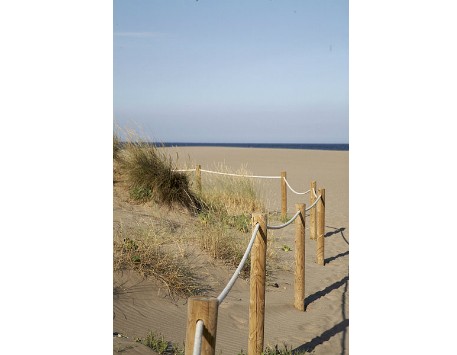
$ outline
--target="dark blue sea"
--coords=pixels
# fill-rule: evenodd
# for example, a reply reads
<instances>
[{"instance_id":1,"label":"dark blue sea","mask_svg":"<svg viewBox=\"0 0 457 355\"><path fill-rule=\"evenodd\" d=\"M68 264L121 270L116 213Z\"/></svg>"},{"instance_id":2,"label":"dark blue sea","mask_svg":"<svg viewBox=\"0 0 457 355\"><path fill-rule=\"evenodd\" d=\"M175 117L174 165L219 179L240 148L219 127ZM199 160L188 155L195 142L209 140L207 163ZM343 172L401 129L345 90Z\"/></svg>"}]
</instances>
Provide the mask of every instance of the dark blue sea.
<instances>
[{"instance_id":1,"label":"dark blue sea","mask_svg":"<svg viewBox=\"0 0 457 355\"><path fill-rule=\"evenodd\" d=\"M165 143L156 144L157 146L174 147L226 147L249 148L265 148L288 149L295 149L318 150L346 151L349 151L349 144L327 144L321 143L317 144L289 143L193 143L171 142L167 142Z\"/></svg>"}]
</instances>

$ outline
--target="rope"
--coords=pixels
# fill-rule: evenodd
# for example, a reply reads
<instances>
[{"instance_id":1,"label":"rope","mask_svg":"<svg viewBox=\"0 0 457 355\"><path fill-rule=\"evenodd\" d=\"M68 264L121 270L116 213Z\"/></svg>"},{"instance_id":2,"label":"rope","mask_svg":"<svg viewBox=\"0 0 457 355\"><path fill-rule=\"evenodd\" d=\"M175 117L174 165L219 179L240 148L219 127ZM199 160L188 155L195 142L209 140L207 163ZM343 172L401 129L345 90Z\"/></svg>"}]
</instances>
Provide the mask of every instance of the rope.
<instances>
[{"instance_id":1,"label":"rope","mask_svg":"<svg viewBox=\"0 0 457 355\"><path fill-rule=\"evenodd\" d=\"M280 179L282 177L280 176L264 176L248 175L244 175L229 173L218 172L207 170L202 169L199 171L210 173L222 175L233 176L239 177L254 178L276 179Z\"/></svg>"},{"instance_id":2,"label":"rope","mask_svg":"<svg viewBox=\"0 0 457 355\"><path fill-rule=\"evenodd\" d=\"M314 195L315 198L317 198L317 195L315 190L313 186L313 188L312 191Z\"/></svg>"},{"instance_id":3,"label":"rope","mask_svg":"<svg viewBox=\"0 0 457 355\"><path fill-rule=\"evenodd\" d=\"M201 353L201 347L202 341L203 329L204 325L203 320L201 320L201 319L197 321L196 325L194 341L193 355L200 355Z\"/></svg>"},{"instance_id":4,"label":"rope","mask_svg":"<svg viewBox=\"0 0 457 355\"><path fill-rule=\"evenodd\" d=\"M286 183L286 184L292 192L296 193L294 194L302 195L306 194L310 192L310 190L308 190L304 192L298 192L293 189L288 182L286 178L284 178L284 180Z\"/></svg>"},{"instance_id":5,"label":"rope","mask_svg":"<svg viewBox=\"0 0 457 355\"><path fill-rule=\"evenodd\" d=\"M321 197L321 195L319 195L319 197L314 201L312 205L311 205L307 208L304 210L307 211L314 207Z\"/></svg>"},{"instance_id":6,"label":"rope","mask_svg":"<svg viewBox=\"0 0 457 355\"><path fill-rule=\"evenodd\" d=\"M267 225L267 229L280 229L285 227L292 223L297 217L300 213L300 211L297 211L296 213L289 221L284 224L276 226L273 226Z\"/></svg>"},{"instance_id":7,"label":"rope","mask_svg":"<svg viewBox=\"0 0 457 355\"><path fill-rule=\"evenodd\" d=\"M254 229L251 239L240 263L238 267L235 271L232 277L224 289L217 298L219 304L222 302L230 291L234 284L244 265L251 250L257 233L261 225L257 223Z\"/></svg>"}]
</instances>

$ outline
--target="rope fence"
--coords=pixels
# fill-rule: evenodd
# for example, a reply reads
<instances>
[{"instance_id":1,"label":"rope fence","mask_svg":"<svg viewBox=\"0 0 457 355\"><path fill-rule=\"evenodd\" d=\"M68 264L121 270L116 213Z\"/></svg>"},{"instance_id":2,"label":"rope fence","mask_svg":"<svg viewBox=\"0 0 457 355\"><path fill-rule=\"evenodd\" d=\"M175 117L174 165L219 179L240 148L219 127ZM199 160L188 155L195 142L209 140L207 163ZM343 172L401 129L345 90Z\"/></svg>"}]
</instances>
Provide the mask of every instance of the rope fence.
<instances>
[{"instance_id":1,"label":"rope fence","mask_svg":"<svg viewBox=\"0 0 457 355\"><path fill-rule=\"evenodd\" d=\"M257 233L261 225L257 223L254 229L251 239L240 263L238 267L235 271L232 277L224 289L219 295L217 299L219 303L222 303L225 298L235 283L240 273L243 268L248 256L251 251Z\"/></svg>"},{"instance_id":2,"label":"rope fence","mask_svg":"<svg viewBox=\"0 0 457 355\"><path fill-rule=\"evenodd\" d=\"M317 195L314 187L313 186L312 190L314 197L317 198Z\"/></svg>"},{"instance_id":3,"label":"rope fence","mask_svg":"<svg viewBox=\"0 0 457 355\"><path fill-rule=\"evenodd\" d=\"M290 189L294 193L298 195L304 195L310 193L312 190L314 197L318 197L313 189L308 189L307 191L301 192L296 191L290 184L286 178L286 172L282 171L280 176L251 175L221 172L203 169L201 169L201 165L197 165L196 168L186 169L176 169L173 171L180 172L195 172L196 182L197 188L200 193L202 192L201 172L225 176L238 177L247 178L270 179L281 179L281 212L282 218L286 218L287 214L287 191L286 187Z\"/></svg>"},{"instance_id":4,"label":"rope fence","mask_svg":"<svg viewBox=\"0 0 457 355\"><path fill-rule=\"evenodd\" d=\"M217 297L192 296L188 300L187 322L185 351L185 355L215 355L217 321L219 306L229 294L244 267L249 255L251 255L251 272L250 277L249 324L248 354L262 355L264 344L266 268L266 254L268 230L276 230L284 228L295 222L295 253L294 308L305 312L305 226L306 212L310 211L310 239L316 240L316 263L324 266L325 198L325 189L318 189L316 194L316 182L312 180L309 191L301 192L295 191L290 185L286 177L286 172L281 172L281 176L269 176L234 174L201 169L201 165L197 165L195 169L180 169L174 171L181 172L195 172L197 187L201 194L201 172L227 176L251 178L280 179L281 185L281 212L284 219L287 214L287 188L297 195L304 195L309 193L309 208L303 203L295 204L296 212L286 223L279 225L267 225L268 214L254 213L252 217L252 234L240 263L222 291Z\"/></svg>"},{"instance_id":5,"label":"rope fence","mask_svg":"<svg viewBox=\"0 0 457 355\"><path fill-rule=\"evenodd\" d=\"M300 211L297 211L295 215L288 221L285 223L281 225L275 226L268 225L267 228L270 229L281 229L287 226L293 222L298 216L299 214L300 216Z\"/></svg>"},{"instance_id":6,"label":"rope fence","mask_svg":"<svg viewBox=\"0 0 457 355\"><path fill-rule=\"evenodd\" d=\"M321 197L322 196L318 196L312 204L307 208L306 209L305 211L309 211L310 210L317 204Z\"/></svg>"},{"instance_id":7,"label":"rope fence","mask_svg":"<svg viewBox=\"0 0 457 355\"><path fill-rule=\"evenodd\" d=\"M302 195L306 194L310 192L310 190L308 190L304 192L298 192L296 191L292 188L287 180L288 179L284 179L287 185L291 191L298 195Z\"/></svg>"},{"instance_id":8,"label":"rope fence","mask_svg":"<svg viewBox=\"0 0 457 355\"><path fill-rule=\"evenodd\" d=\"M201 354L202 337L203 335L204 323L201 319L197 321L196 325L194 341L193 354Z\"/></svg>"}]
</instances>

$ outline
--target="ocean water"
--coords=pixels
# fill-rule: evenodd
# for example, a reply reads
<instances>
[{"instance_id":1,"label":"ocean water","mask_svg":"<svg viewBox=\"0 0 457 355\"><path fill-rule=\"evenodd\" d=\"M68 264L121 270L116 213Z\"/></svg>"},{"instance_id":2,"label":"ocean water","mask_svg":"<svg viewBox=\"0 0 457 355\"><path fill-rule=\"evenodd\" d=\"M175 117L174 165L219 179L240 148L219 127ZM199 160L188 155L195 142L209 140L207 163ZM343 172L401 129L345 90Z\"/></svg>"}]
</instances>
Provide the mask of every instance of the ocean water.
<instances>
[{"instance_id":1,"label":"ocean water","mask_svg":"<svg viewBox=\"0 0 457 355\"><path fill-rule=\"evenodd\" d=\"M174 147L204 147L202 146L211 147L226 147L249 148L265 148L288 149L295 149L318 150L347 151L349 151L349 144L326 144L322 143L316 144L288 143L194 143L172 142L168 142L164 143L156 143L157 146Z\"/></svg>"}]
</instances>

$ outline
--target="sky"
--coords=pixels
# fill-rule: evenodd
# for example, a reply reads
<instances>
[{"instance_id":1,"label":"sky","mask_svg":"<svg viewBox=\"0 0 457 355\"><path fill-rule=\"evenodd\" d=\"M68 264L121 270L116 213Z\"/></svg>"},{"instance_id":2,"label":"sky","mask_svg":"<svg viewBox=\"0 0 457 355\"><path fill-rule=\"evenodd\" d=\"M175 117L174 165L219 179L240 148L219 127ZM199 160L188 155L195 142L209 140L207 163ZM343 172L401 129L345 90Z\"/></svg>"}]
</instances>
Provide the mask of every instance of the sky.
<instances>
[{"instance_id":1,"label":"sky","mask_svg":"<svg viewBox=\"0 0 457 355\"><path fill-rule=\"evenodd\" d=\"M113 5L113 106L115 127L121 131L132 129L151 140L163 142L254 143L349 143L349 94L348 1L288 0L215 1L203 0L195 1L115 0Z\"/></svg>"}]
</instances>

